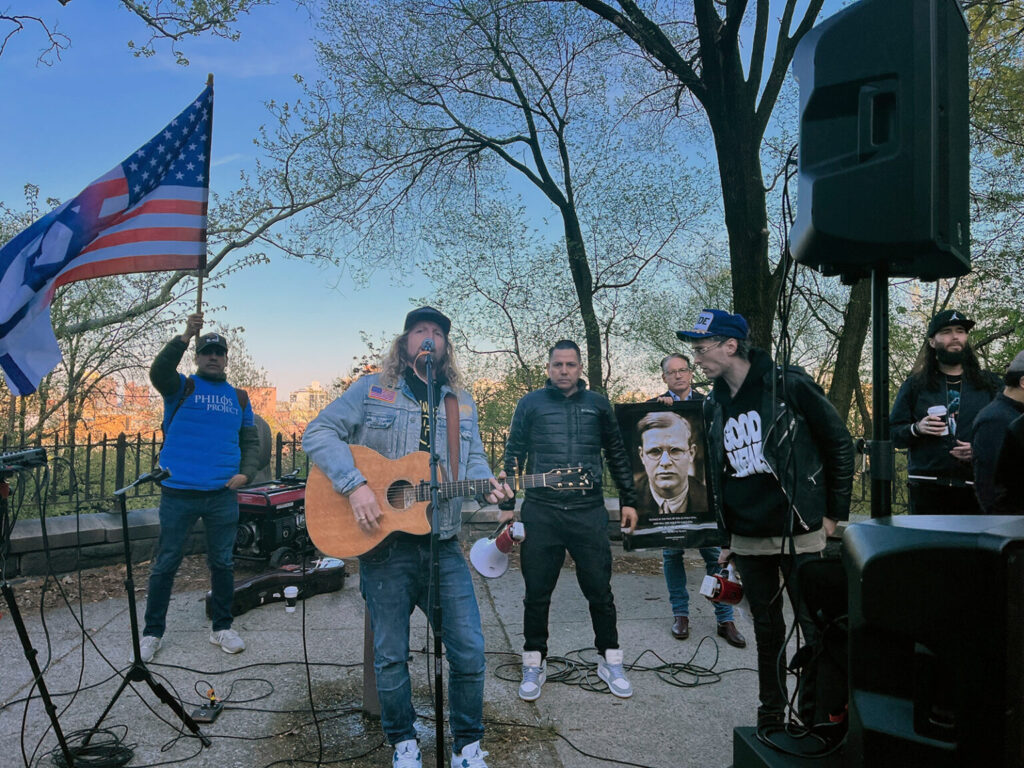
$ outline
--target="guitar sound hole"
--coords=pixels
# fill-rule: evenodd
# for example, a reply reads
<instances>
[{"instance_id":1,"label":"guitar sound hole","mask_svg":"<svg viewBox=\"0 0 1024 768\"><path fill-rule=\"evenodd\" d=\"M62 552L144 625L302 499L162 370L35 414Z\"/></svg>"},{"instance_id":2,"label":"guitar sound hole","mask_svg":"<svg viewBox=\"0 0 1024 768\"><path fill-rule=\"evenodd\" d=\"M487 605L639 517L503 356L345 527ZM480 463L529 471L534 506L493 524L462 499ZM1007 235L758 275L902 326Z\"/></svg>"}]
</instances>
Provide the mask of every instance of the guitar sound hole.
<instances>
[{"instance_id":1,"label":"guitar sound hole","mask_svg":"<svg viewBox=\"0 0 1024 768\"><path fill-rule=\"evenodd\" d=\"M389 505L393 508L400 509L405 509L411 505L412 484L405 480L398 480L390 485L387 491L387 497Z\"/></svg>"}]
</instances>

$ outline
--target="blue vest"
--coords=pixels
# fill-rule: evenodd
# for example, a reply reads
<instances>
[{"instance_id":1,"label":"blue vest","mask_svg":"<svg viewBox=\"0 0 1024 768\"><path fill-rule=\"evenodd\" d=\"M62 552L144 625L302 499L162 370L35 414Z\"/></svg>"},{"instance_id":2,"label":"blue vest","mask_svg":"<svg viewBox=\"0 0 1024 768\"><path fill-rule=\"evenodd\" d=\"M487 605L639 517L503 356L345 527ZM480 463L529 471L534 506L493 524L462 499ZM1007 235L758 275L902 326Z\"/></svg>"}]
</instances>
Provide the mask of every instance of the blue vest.
<instances>
[{"instance_id":1,"label":"blue vest","mask_svg":"<svg viewBox=\"0 0 1024 768\"><path fill-rule=\"evenodd\" d=\"M165 421L174 414L165 431L164 446L160 454L160 464L171 471L171 476L161 484L172 488L194 490L216 490L224 488L230 478L239 472L241 455L239 439L240 428L254 425L253 413L249 404L243 411L234 387L226 382L213 382L197 376L190 377L195 387L174 412L184 390L187 377L180 375L179 386L173 394L164 398Z\"/></svg>"}]
</instances>

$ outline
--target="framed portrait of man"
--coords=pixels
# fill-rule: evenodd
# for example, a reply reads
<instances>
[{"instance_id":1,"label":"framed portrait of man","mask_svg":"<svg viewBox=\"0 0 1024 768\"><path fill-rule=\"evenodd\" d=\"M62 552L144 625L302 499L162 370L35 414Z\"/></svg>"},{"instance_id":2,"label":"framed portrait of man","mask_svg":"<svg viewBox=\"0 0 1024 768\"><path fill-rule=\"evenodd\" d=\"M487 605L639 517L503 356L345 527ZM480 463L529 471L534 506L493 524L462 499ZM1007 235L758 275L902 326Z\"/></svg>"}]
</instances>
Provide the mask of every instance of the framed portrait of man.
<instances>
[{"instance_id":1,"label":"framed portrait of man","mask_svg":"<svg viewBox=\"0 0 1024 768\"><path fill-rule=\"evenodd\" d=\"M634 534L624 534L623 545L625 550L671 547L686 549L719 545L718 526L708 499L706 467L707 446L700 402L682 401L668 406L656 402L615 405L616 416L627 452L631 459L638 499L637 510L639 520Z\"/></svg>"}]
</instances>

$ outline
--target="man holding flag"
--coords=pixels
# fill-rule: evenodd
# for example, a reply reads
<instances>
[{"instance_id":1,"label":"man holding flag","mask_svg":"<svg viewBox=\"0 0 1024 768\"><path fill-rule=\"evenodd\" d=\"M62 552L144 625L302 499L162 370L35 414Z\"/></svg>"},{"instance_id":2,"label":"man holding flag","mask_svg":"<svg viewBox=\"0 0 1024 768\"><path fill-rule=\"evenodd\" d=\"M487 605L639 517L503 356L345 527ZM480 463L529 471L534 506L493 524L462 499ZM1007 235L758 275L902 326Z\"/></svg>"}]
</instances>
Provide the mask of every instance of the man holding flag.
<instances>
[{"instance_id":1,"label":"man holding flag","mask_svg":"<svg viewBox=\"0 0 1024 768\"><path fill-rule=\"evenodd\" d=\"M205 269L213 90L212 79L200 96L141 148L77 195L31 225L0 249L0 363L8 386L14 395L30 395L62 358L50 320L50 307L56 287L84 279L145 271Z\"/></svg>"}]
</instances>

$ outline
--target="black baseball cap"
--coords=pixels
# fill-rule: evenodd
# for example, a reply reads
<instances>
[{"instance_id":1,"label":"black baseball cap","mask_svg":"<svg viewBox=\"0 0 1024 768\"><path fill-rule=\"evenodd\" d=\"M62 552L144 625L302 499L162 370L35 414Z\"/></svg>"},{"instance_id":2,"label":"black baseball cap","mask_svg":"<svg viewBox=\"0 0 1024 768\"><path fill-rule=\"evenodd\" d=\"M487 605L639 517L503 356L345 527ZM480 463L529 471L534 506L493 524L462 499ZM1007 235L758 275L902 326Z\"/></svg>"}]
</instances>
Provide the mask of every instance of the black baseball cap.
<instances>
[{"instance_id":1,"label":"black baseball cap","mask_svg":"<svg viewBox=\"0 0 1024 768\"><path fill-rule=\"evenodd\" d=\"M1016 355L1010 363L1007 369L1007 373L1019 373L1024 376L1024 349Z\"/></svg>"},{"instance_id":2,"label":"black baseball cap","mask_svg":"<svg viewBox=\"0 0 1024 768\"><path fill-rule=\"evenodd\" d=\"M424 306L409 312L406 317L403 330L407 331L417 323L426 321L436 323L441 329L446 337L450 334L451 320L445 315L435 308L428 306Z\"/></svg>"},{"instance_id":3,"label":"black baseball cap","mask_svg":"<svg viewBox=\"0 0 1024 768\"><path fill-rule=\"evenodd\" d=\"M933 337L938 331L945 327L957 325L961 326L968 331L976 325L975 321L971 320L962 312L952 309L947 309L936 314L929 323L927 334L929 338Z\"/></svg>"},{"instance_id":4,"label":"black baseball cap","mask_svg":"<svg viewBox=\"0 0 1024 768\"><path fill-rule=\"evenodd\" d=\"M218 347L222 349L226 355L228 348L226 337L216 333L207 333L200 337L197 342L196 350L197 354L202 353L209 347Z\"/></svg>"}]
</instances>

